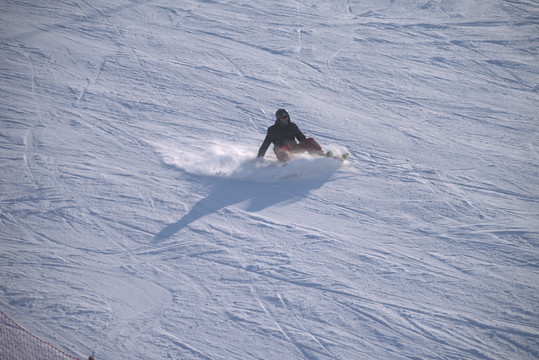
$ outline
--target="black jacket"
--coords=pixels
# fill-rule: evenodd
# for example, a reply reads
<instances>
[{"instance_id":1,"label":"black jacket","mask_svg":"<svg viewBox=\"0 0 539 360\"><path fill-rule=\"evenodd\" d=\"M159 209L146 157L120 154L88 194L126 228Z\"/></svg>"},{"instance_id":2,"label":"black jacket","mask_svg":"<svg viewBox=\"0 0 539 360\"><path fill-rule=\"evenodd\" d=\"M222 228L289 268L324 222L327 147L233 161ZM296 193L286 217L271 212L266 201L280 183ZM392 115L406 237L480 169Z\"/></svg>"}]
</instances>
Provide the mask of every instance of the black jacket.
<instances>
[{"instance_id":1,"label":"black jacket","mask_svg":"<svg viewBox=\"0 0 539 360\"><path fill-rule=\"evenodd\" d=\"M270 126L267 131L267 134L260 148L258 153L258 157L263 157L265 154L271 143L273 143L274 147L274 151L285 145L292 145L294 148L297 144L295 140L296 139L301 142L306 139L305 135L301 132L296 124L290 121L286 124L282 124L280 120L277 120L274 125Z\"/></svg>"}]
</instances>

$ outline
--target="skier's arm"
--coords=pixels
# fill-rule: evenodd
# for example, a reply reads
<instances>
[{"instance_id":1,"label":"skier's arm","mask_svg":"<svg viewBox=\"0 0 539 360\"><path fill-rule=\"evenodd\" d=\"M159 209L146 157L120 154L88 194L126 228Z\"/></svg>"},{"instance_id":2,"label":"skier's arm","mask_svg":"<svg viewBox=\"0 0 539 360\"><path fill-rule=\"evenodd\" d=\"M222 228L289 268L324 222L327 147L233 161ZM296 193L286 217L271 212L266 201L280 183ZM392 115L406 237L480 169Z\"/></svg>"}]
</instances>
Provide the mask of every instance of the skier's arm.
<instances>
[{"instance_id":1,"label":"skier's arm","mask_svg":"<svg viewBox=\"0 0 539 360\"><path fill-rule=\"evenodd\" d=\"M264 156L272 141L271 137L268 130L268 132L258 152L257 158L265 157Z\"/></svg>"},{"instance_id":2,"label":"skier's arm","mask_svg":"<svg viewBox=\"0 0 539 360\"><path fill-rule=\"evenodd\" d=\"M296 139L300 142L304 141L306 138L306 137L297 126L296 124L296 130L295 135Z\"/></svg>"}]
</instances>

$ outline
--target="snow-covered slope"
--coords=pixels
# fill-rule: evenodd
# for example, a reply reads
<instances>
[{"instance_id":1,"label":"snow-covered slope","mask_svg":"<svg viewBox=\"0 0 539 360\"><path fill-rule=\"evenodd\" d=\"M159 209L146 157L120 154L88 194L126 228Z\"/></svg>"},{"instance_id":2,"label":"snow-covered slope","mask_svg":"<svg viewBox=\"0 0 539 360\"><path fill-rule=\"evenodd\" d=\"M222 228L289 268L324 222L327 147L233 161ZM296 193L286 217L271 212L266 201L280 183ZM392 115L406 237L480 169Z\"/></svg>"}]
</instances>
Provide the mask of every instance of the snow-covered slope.
<instances>
[{"instance_id":1,"label":"snow-covered slope","mask_svg":"<svg viewBox=\"0 0 539 360\"><path fill-rule=\"evenodd\" d=\"M0 309L31 332L73 355L103 359L530 359L539 358L539 136L539 4L530 0L421 0L175 1L35 0L30 2L5 0L0 13ZM270 149L263 164L253 161L276 109L284 106L306 135L317 139L324 148L350 152L348 162L303 158L279 168Z\"/></svg>"}]
</instances>

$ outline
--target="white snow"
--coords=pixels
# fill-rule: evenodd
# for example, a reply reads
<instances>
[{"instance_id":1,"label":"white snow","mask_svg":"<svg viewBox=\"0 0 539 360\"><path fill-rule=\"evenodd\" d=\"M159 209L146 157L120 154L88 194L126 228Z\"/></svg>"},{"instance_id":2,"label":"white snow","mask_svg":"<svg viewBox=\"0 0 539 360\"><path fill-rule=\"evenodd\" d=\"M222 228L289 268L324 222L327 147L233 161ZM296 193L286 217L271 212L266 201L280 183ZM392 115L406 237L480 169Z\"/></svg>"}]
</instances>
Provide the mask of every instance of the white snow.
<instances>
[{"instance_id":1,"label":"white snow","mask_svg":"<svg viewBox=\"0 0 539 360\"><path fill-rule=\"evenodd\" d=\"M72 355L108 359L535 359L539 358L539 3L531 0L299 0L295 1L127 0L5 0L0 13L0 309L31 332ZM327 149L350 152L347 162L304 157L280 168L270 147L263 163L253 161L277 108L286 107L303 132Z\"/></svg>"}]
</instances>

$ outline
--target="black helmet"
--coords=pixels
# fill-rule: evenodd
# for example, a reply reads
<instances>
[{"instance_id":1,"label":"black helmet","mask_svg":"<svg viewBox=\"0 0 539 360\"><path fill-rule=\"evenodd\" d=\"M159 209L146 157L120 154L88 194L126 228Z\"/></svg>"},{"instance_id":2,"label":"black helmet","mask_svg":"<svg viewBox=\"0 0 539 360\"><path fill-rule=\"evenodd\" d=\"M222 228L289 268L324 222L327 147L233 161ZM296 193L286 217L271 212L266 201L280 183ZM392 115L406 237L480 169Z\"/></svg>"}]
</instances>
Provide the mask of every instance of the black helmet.
<instances>
[{"instance_id":1,"label":"black helmet","mask_svg":"<svg viewBox=\"0 0 539 360\"><path fill-rule=\"evenodd\" d=\"M275 114L276 120L278 120L282 118L286 117L290 118L289 113L284 109L278 109Z\"/></svg>"}]
</instances>

